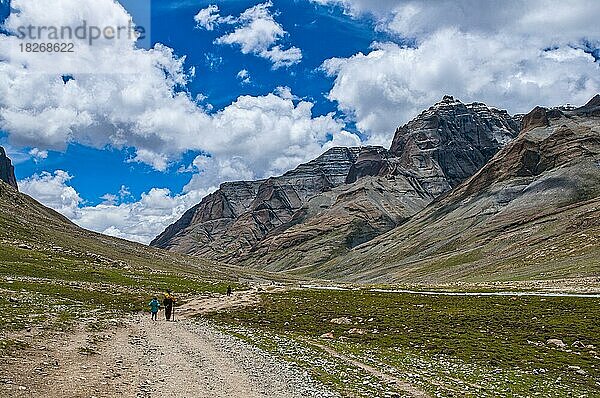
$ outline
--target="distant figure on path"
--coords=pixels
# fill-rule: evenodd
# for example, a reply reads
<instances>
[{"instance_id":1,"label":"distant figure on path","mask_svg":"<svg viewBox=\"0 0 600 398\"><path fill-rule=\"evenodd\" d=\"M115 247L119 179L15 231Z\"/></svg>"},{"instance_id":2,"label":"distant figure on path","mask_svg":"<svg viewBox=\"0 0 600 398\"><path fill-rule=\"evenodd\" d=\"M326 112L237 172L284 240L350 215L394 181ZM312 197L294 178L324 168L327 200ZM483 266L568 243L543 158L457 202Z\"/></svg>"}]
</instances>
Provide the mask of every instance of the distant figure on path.
<instances>
[{"instance_id":1,"label":"distant figure on path","mask_svg":"<svg viewBox=\"0 0 600 398\"><path fill-rule=\"evenodd\" d=\"M231 286L228 286L227 289L227 295L228 297L232 295L232 290Z\"/></svg>"},{"instance_id":2,"label":"distant figure on path","mask_svg":"<svg viewBox=\"0 0 600 398\"><path fill-rule=\"evenodd\" d=\"M160 302L159 302L157 297L153 297L149 304L151 312L151 316L152 320L156 321L157 319L157 314L159 310L160 306Z\"/></svg>"},{"instance_id":3,"label":"distant figure on path","mask_svg":"<svg viewBox=\"0 0 600 398\"><path fill-rule=\"evenodd\" d=\"M174 304L176 300L174 296L172 294L171 290L167 290L167 291L164 296L163 304L165 308L165 312L166 320L168 321L172 319L174 322Z\"/></svg>"}]
</instances>

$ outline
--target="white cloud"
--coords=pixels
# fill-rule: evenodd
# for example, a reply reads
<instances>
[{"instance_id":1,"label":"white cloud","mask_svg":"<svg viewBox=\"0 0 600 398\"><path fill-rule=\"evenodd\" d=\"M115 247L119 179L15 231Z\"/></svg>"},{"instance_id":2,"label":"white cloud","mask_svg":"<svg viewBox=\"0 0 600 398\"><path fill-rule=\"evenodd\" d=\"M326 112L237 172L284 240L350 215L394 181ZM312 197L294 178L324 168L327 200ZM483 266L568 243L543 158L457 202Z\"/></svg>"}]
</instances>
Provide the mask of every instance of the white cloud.
<instances>
[{"instance_id":1,"label":"white cloud","mask_svg":"<svg viewBox=\"0 0 600 398\"><path fill-rule=\"evenodd\" d=\"M243 54L253 54L271 61L273 70L291 66L300 62L302 58L302 51L296 47L283 49L279 42L288 34L276 20L270 10L274 3L269 1L248 8L237 17L230 16L221 18L217 5L212 5L200 11L195 18L199 28L204 28L212 31L216 25L227 24L235 26L233 31L214 40L216 44L230 45L238 45Z\"/></svg>"},{"instance_id":2,"label":"white cloud","mask_svg":"<svg viewBox=\"0 0 600 398\"><path fill-rule=\"evenodd\" d=\"M15 37L0 34L0 75L0 128L8 133L13 146L63 150L72 142L94 147L134 148L135 155L128 161L146 163L158 170L166 170L187 151L209 152L215 160L215 168L239 156L255 177L283 171L278 165L285 164L293 166L317 154L327 145L327 141L343 133L344 125L331 115L313 117L311 102L298 102L272 94L255 97L241 97L220 111L209 115L210 105L199 106L195 99L178 89L186 86L189 78L184 69L185 58L176 56L171 48L158 44L151 50L136 49L134 41L125 38L98 46L85 46L72 61L75 65L63 65L59 54L55 66L61 73L47 74L44 58L27 60L11 58L10 46L15 44ZM7 28L16 30L19 25L63 24L76 26L83 17L91 23L122 23L130 18L124 9L112 0L81 2L77 0L50 0L42 2L13 0L12 7L21 11L8 17ZM247 10L238 17L242 24L258 20L273 20L268 9L271 3L265 3ZM86 70L96 67L110 69L112 73L71 73L73 78L65 82L61 76L72 70ZM279 47L267 47L274 63L283 65L287 62ZM115 71L115 64L123 70Z\"/></svg>"},{"instance_id":3,"label":"white cloud","mask_svg":"<svg viewBox=\"0 0 600 398\"><path fill-rule=\"evenodd\" d=\"M249 73L248 70L244 69L243 69L238 72L237 77L243 84L250 84L251 82L251 78Z\"/></svg>"},{"instance_id":4,"label":"white cloud","mask_svg":"<svg viewBox=\"0 0 600 398\"><path fill-rule=\"evenodd\" d=\"M240 46L242 53L246 54L253 53L259 53L266 50L273 45L284 36L285 32L282 26L275 21L268 8L273 5L269 1L268 3L260 4L244 11L236 21L237 26L234 31L217 39L215 43L222 44L227 44L231 45L236 44Z\"/></svg>"},{"instance_id":5,"label":"white cloud","mask_svg":"<svg viewBox=\"0 0 600 398\"><path fill-rule=\"evenodd\" d=\"M353 16L369 15L376 20L379 28L415 41L412 46L390 43L375 43L368 54L359 53L347 58L335 58L325 61L322 68L336 80L328 98L338 102L338 107L356 121L359 129L370 136L370 143L388 144L394 129L437 101L445 94L451 94L464 101L480 101L508 109L511 113L526 112L537 105L552 106L567 103L582 104L600 90L600 65L585 51L584 40L593 48L600 48L600 26L593 17L600 12L600 2L584 0L566 3L552 0L495 2L484 2L472 0L424 2L417 1L313 0L318 3L342 5Z\"/></svg>"},{"instance_id":6,"label":"white cloud","mask_svg":"<svg viewBox=\"0 0 600 398\"><path fill-rule=\"evenodd\" d=\"M123 199L127 198L131 196L131 193L128 186L122 185L120 189L118 194L119 198Z\"/></svg>"},{"instance_id":7,"label":"white cloud","mask_svg":"<svg viewBox=\"0 0 600 398\"><path fill-rule=\"evenodd\" d=\"M44 150L40 150L39 148L32 148L28 153L33 159L35 163L37 163L48 158L48 151Z\"/></svg>"},{"instance_id":8,"label":"white cloud","mask_svg":"<svg viewBox=\"0 0 600 398\"><path fill-rule=\"evenodd\" d=\"M130 195L126 187L122 186L118 194L106 194L102 196L103 202L96 206L86 206L80 195L70 184L73 177L67 172L58 169L54 173L42 172L24 180L18 181L21 191L31 196L47 206L63 214L81 227L109 235L147 244L167 226L174 222L188 209L200 201L202 197L211 192L215 187L205 190L196 190L174 195L167 189L154 188L147 192L142 194L138 201L130 203L118 203Z\"/></svg>"},{"instance_id":9,"label":"white cloud","mask_svg":"<svg viewBox=\"0 0 600 398\"><path fill-rule=\"evenodd\" d=\"M214 115L212 120L213 134L211 142L206 144L208 151L219 161L234 158L243 159L253 172L255 177L260 177L282 173L302 162L311 159L322 152L330 140L339 140L346 136L343 132L344 125L335 119L333 114L313 117L312 113L313 103L306 101L299 101L290 93L283 91L279 95L271 94L259 97L241 96L233 103ZM356 143L361 141L353 135Z\"/></svg>"},{"instance_id":10,"label":"white cloud","mask_svg":"<svg viewBox=\"0 0 600 398\"><path fill-rule=\"evenodd\" d=\"M375 1L371 0L310 0L311 2L322 5L326 5L341 6L350 15L357 17L364 13L372 13L381 16L384 14L388 14L395 10L401 3L399 0L379 0Z\"/></svg>"},{"instance_id":11,"label":"white cloud","mask_svg":"<svg viewBox=\"0 0 600 398\"><path fill-rule=\"evenodd\" d=\"M152 166L155 170L160 171L166 171L168 167L168 158L163 154L157 153L153 151L144 149L137 149L134 157L127 160L128 163L143 163Z\"/></svg>"},{"instance_id":12,"label":"white cloud","mask_svg":"<svg viewBox=\"0 0 600 398\"><path fill-rule=\"evenodd\" d=\"M73 177L67 172L57 169L54 173L42 172L24 180L19 181L19 185L20 191L33 197L71 219L76 218L79 206L83 201L78 192L67 184Z\"/></svg>"},{"instance_id":13,"label":"white cloud","mask_svg":"<svg viewBox=\"0 0 600 398\"><path fill-rule=\"evenodd\" d=\"M102 205L111 206L115 205L119 199L117 195L107 193L99 198L102 199L103 199Z\"/></svg>"},{"instance_id":14,"label":"white cloud","mask_svg":"<svg viewBox=\"0 0 600 398\"><path fill-rule=\"evenodd\" d=\"M274 69L278 69L282 67L288 67L300 62L302 58L302 53L300 49L296 47L292 47L284 50L278 45L271 48L260 53L261 56L271 61Z\"/></svg>"},{"instance_id":15,"label":"white cloud","mask_svg":"<svg viewBox=\"0 0 600 398\"><path fill-rule=\"evenodd\" d=\"M343 7L347 12L355 17L370 15L375 18L381 29L400 34L405 37L421 38L442 29L454 28L464 32L476 32L488 34L509 33L516 36L521 35L543 38L547 42L562 42L592 37L598 37L600 26L597 22L597 16L600 12L600 2L593 0L576 0L567 2L560 0L508 0L500 2L489 0L438 0L429 2L413 0L310 0L321 5L335 5Z\"/></svg>"},{"instance_id":16,"label":"white cloud","mask_svg":"<svg viewBox=\"0 0 600 398\"><path fill-rule=\"evenodd\" d=\"M469 0L455 1L444 0L429 4L414 1L402 4L395 9L393 16L384 26L390 30L406 36L423 37L443 28L455 28L464 32L476 32L484 34L509 34L514 37L525 36L530 40L534 39L539 44L559 44L594 36L598 37L600 30L596 16L600 11L600 3L594 0L579 0L568 2L553 0L513 0L501 3Z\"/></svg>"},{"instance_id":17,"label":"white cloud","mask_svg":"<svg viewBox=\"0 0 600 398\"><path fill-rule=\"evenodd\" d=\"M219 7L216 5L210 5L206 8L201 10L195 15L194 19L197 23L197 28L203 28L207 30L212 31L219 22L220 17L219 12Z\"/></svg>"},{"instance_id":18,"label":"white cloud","mask_svg":"<svg viewBox=\"0 0 600 398\"><path fill-rule=\"evenodd\" d=\"M152 188L148 193L143 193L137 202L116 204L116 201L108 201L96 206L86 206L78 208L72 220L77 224L84 228L96 231L112 236L147 244L155 237L163 231L165 227L176 221L189 208L196 204L208 191L174 195L167 189Z\"/></svg>"}]
</instances>

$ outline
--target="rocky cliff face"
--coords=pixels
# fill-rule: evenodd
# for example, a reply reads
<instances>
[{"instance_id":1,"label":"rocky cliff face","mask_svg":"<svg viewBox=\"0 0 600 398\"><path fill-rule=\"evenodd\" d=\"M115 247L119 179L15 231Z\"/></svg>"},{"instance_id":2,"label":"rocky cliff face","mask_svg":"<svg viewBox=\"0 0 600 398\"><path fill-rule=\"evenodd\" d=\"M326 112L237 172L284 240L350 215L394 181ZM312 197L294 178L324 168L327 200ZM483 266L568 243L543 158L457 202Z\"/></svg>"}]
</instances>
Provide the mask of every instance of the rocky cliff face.
<instances>
[{"instance_id":1,"label":"rocky cliff face","mask_svg":"<svg viewBox=\"0 0 600 398\"><path fill-rule=\"evenodd\" d=\"M18 187L14 172L14 168L12 165L11 161L7 156L4 148L0 147L0 180L10 185L16 189L18 189Z\"/></svg>"},{"instance_id":2,"label":"rocky cliff face","mask_svg":"<svg viewBox=\"0 0 600 398\"><path fill-rule=\"evenodd\" d=\"M536 108L523 118L523 131L496 155L477 173L404 224L358 247L347 254L310 270L309 275L315 277L333 277L356 281L385 282L442 282L525 279L556 279L597 275L600 258L600 120L600 94L580 108Z\"/></svg>"},{"instance_id":3,"label":"rocky cliff face","mask_svg":"<svg viewBox=\"0 0 600 398\"><path fill-rule=\"evenodd\" d=\"M316 159L282 176L260 181L227 183L192 209L151 243L155 246L210 258L272 270L287 270L315 265L341 254L401 224L420 211L435 199L475 173L502 147L519 133L520 120L500 111L478 103L466 105L448 96L397 131L391 147L335 148Z\"/></svg>"},{"instance_id":4,"label":"rocky cliff face","mask_svg":"<svg viewBox=\"0 0 600 398\"><path fill-rule=\"evenodd\" d=\"M294 214L291 221L271 231L248 252L236 259L236 263L271 271L299 271L320 264L392 229L421 210L434 199L418 185L405 178L390 179L378 177L365 177L353 184L345 184L312 198Z\"/></svg>"},{"instance_id":5,"label":"rocky cliff face","mask_svg":"<svg viewBox=\"0 0 600 398\"><path fill-rule=\"evenodd\" d=\"M199 204L185 213L182 218L154 240L150 245L187 253L201 255L221 260L234 261L250 249L269 232L291 220L295 212L301 208L310 198L344 184L350 168L357 158L360 148L333 148L314 160L302 165L282 176L251 182L235 182L223 184L218 191L208 196Z\"/></svg>"},{"instance_id":6,"label":"rocky cliff face","mask_svg":"<svg viewBox=\"0 0 600 398\"><path fill-rule=\"evenodd\" d=\"M520 130L520 117L512 117L505 111L488 107L481 103L464 104L450 96L445 96L442 100L402 127L398 128L389 151L364 151L350 172L347 182L352 183L366 175L387 177L400 175L415 179L431 195L438 196L456 186L479 170L497 151L513 139Z\"/></svg>"}]
</instances>

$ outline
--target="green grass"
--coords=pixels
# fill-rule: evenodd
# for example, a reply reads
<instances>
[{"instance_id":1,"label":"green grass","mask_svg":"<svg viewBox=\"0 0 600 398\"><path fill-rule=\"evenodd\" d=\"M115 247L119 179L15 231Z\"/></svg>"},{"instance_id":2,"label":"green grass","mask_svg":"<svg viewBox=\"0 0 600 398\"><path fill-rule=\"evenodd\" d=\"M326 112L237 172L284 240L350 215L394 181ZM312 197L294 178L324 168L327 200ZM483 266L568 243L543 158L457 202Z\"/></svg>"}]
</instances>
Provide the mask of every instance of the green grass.
<instances>
[{"instance_id":1,"label":"green grass","mask_svg":"<svg viewBox=\"0 0 600 398\"><path fill-rule=\"evenodd\" d=\"M205 276L192 268L184 272L171 270L162 271L148 267L130 266L119 267L112 263L106 264L90 257L46 251L24 249L0 244L0 310L3 315L0 319L0 331L9 330L16 331L33 327L40 327L48 329L67 329L74 323L84 320L102 323L101 320L122 316L128 313L144 310L151 297L169 289L182 298L203 293L224 292L228 283L233 283L237 290L242 287L230 281Z\"/></svg>"},{"instance_id":2,"label":"green grass","mask_svg":"<svg viewBox=\"0 0 600 398\"><path fill-rule=\"evenodd\" d=\"M139 244L109 237L81 229L56 212L44 207L30 198L0 183L0 312L0 333L11 331L15 332L36 327L46 329L68 329L75 323L83 323L95 329L100 328L109 320L118 318L129 313L145 309L151 297L169 289L182 299L203 293L224 292L228 283L240 288L235 282L243 275L239 270L216 263L165 252Z\"/></svg>"},{"instance_id":3,"label":"green grass","mask_svg":"<svg viewBox=\"0 0 600 398\"><path fill-rule=\"evenodd\" d=\"M330 344L340 351L352 354L377 366L390 367L406 372L420 372L431 379L438 379L452 388L462 388L469 383L485 387L473 396L527 396L532 393L539 393L543 396L568 396L569 392L587 396L600 395L600 363L593 351L600 351L600 299L577 298L503 297L472 297L432 296L354 291L294 291L289 293L263 295L261 305L253 310L244 309L213 314L212 318L223 325L240 325L256 330L299 338L317 339L322 334L333 330L337 338ZM451 396L450 389L425 383L425 387L444 396ZM569 346L561 350L546 343L547 339L562 339ZM331 324L330 319L348 316L353 322L349 325ZM351 328L365 329L366 335L348 334ZM586 374L578 374L571 366L579 366ZM575 342L596 348L579 348ZM457 383L455 379L460 380L466 384Z\"/></svg>"}]
</instances>

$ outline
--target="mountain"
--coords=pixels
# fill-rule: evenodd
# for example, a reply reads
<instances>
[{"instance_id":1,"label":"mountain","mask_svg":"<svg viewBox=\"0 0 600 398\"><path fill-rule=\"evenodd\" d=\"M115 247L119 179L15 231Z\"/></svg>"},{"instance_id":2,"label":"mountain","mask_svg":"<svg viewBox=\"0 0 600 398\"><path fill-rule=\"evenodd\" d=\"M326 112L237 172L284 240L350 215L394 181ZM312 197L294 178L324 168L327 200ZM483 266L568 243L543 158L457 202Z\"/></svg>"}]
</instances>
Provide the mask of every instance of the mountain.
<instances>
[{"instance_id":1,"label":"mountain","mask_svg":"<svg viewBox=\"0 0 600 398\"><path fill-rule=\"evenodd\" d=\"M3 181L18 190L18 187L14 172L14 168L12 165L11 161L7 156L4 148L0 147L0 181Z\"/></svg>"},{"instance_id":2,"label":"mountain","mask_svg":"<svg viewBox=\"0 0 600 398\"><path fill-rule=\"evenodd\" d=\"M151 243L152 246L225 260L234 260L236 256L248 250L271 230L291 220L295 212L301 208L310 198L344 184L351 166L357 159L360 149L356 148L333 148L311 162L304 164L282 176L263 180L243 182L233 182L222 184L219 190L203 199L200 203L185 213L182 218L168 228Z\"/></svg>"},{"instance_id":3,"label":"mountain","mask_svg":"<svg viewBox=\"0 0 600 398\"><path fill-rule=\"evenodd\" d=\"M464 104L448 96L397 130L391 147L336 148L282 176L259 181L227 183L188 212L153 241L151 245L175 251L273 271L287 270L311 266L327 261L398 226L423 209L437 197L451 189L476 172L504 145L517 135L520 125L520 118L479 103Z\"/></svg>"},{"instance_id":4,"label":"mountain","mask_svg":"<svg viewBox=\"0 0 600 398\"><path fill-rule=\"evenodd\" d=\"M365 152L351 171L347 182L351 183L366 175L387 177L401 175L416 178L427 192L436 197L456 186L479 170L499 149L514 138L520 132L521 116L512 117L505 111L489 107L481 103L464 104L450 96L445 96L441 101L423 112L410 122L396 130L390 150L386 152Z\"/></svg>"},{"instance_id":5,"label":"mountain","mask_svg":"<svg viewBox=\"0 0 600 398\"><path fill-rule=\"evenodd\" d=\"M306 275L337 278L345 280L379 282L438 282L576 278L599 275L600 268L600 94L580 108L536 108L523 118L523 128L518 137L499 152L477 173L446 195L439 198L411 220L389 232L355 248L350 252L325 264L302 270Z\"/></svg>"}]
</instances>

